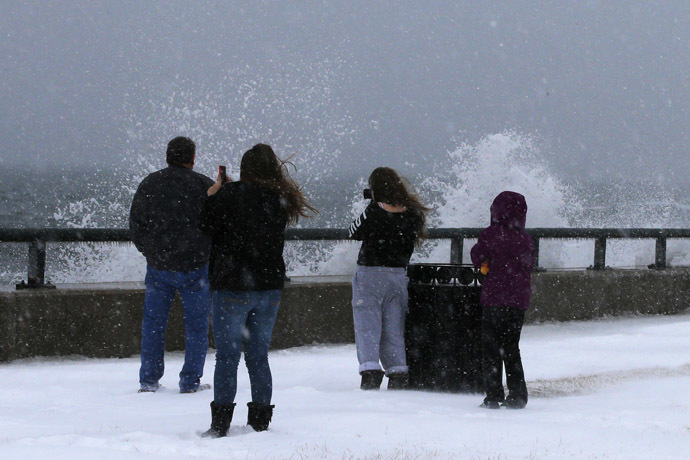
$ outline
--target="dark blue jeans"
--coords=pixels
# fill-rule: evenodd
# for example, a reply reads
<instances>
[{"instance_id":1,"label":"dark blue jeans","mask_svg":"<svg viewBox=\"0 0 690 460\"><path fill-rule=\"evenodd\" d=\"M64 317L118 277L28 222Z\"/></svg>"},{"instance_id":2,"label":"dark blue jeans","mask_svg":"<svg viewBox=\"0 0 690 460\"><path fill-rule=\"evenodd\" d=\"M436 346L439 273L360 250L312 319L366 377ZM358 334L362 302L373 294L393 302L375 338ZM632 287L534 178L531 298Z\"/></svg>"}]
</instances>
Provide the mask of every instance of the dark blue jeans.
<instances>
[{"instance_id":1,"label":"dark blue jeans","mask_svg":"<svg viewBox=\"0 0 690 460\"><path fill-rule=\"evenodd\" d=\"M281 290L257 291L240 291L218 290L212 292L213 327L216 350L216 364L214 376L214 403L221 405L231 405L235 399L237 387L237 371L241 353L243 349L251 386L252 402L263 405L270 404L272 396L272 377L268 359L268 351L281 297Z\"/></svg>"},{"instance_id":2,"label":"dark blue jeans","mask_svg":"<svg viewBox=\"0 0 690 460\"><path fill-rule=\"evenodd\" d=\"M187 272L161 271L148 265L145 279L146 289L142 327L140 385L142 389L156 390L164 371L165 334L171 306L176 290L180 295L183 305L186 336L184 365L180 373L179 387L181 391L193 391L198 388L202 375L208 347L208 320L210 312L210 292L208 280L208 266L206 265L196 270Z\"/></svg>"}]
</instances>

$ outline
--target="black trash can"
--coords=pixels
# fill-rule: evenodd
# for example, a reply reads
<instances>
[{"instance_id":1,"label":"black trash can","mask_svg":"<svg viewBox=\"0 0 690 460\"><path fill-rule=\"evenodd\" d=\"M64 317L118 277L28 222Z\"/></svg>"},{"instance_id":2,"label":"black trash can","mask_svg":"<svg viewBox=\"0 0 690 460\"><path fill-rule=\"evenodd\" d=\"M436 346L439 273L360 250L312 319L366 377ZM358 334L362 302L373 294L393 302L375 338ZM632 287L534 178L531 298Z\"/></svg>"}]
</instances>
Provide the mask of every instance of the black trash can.
<instances>
[{"instance_id":1,"label":"black trash can","mask_svg":"<svg viewBox=\"0 0 690 460\"><path fill-rule=\"evenodd\" d=\"M480 303L480 296L482 275L470 265L452 264L413 264L408 266L409 291L409 309L406 321L406 348L409 371L409 388L422 390L456 392L482 392L481 333L482 309Z\"/></svg>"}]
</instances>

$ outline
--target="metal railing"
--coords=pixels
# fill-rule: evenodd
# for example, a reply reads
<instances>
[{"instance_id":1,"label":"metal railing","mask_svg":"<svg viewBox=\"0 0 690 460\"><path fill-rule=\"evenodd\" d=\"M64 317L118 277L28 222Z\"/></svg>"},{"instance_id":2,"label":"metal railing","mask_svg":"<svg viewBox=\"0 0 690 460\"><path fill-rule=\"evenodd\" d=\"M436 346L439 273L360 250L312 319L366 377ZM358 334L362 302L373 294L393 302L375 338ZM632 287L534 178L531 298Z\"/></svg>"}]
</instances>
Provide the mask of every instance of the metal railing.
<instances>
[{"instance_id":1,"label":"metal railing","mask_svg":"<svg viewBox=\"0 0 690 460\"><path fill-rule=\"evenodd\" d=\"M101 229L93 228L75 229L68 229L0 229L0 243L28 243L29 247L28 260L27 281L17 285L17 289L55 287L45 283L46 251L46 244L57 242L130 242L129 230L125 229ZM667 266L667 238L690 238L690 229L629 228L625 229L607 228L529 228L525 230L533 237L535 245L535 269L539 270L539 244L541 239L594 239L593 271L606 269L606 247L608 239L656 239L655 262L649 268L662 269ZM483 228L433 228L427 230L427 239L451 239L450 263L462 263L463 244L465 239L477 238ZM286 241L336 241L348 239L348 231L344 229L322 228L293 228L285 230Z\"/></svg>"}]
</instances>

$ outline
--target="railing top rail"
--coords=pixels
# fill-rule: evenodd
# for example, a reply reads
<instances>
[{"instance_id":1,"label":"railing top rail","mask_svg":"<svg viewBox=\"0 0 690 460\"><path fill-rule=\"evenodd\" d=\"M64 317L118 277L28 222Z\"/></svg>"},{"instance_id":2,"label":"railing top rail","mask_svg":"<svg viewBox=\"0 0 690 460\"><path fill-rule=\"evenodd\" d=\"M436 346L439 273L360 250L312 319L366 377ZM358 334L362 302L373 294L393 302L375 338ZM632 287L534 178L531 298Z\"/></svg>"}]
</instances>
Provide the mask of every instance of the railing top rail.
<instances>
[{"instance_id":1,"label":"railing top rail","mask_svg":"<svg viewBox=\"0 0 690 460\"><path fill-rule=\"evenodd\" d=\"M686 238L690 237L690 229L686 228L529 228L525 230L534 237L545 238L656 238L660 237L675 238Z\"/></svg>"},{"instance_id":2,"label":"railing top rail","mask_svg":"<svg viewBox=\"0 0 690 460\"><path fill-rule=\"evenodd\" d=\"M0 230L0 242L6 243L13 242L30 242L39 240L47 242L125 242L130 241L129 229L119 228L54 228L32 229L7 228ZM527 232L534 237L539 238L577 239L610 238L690 238L690 228L526 228ZM285 234L287 240L344 240L348 238L348 230L343 228L288 228ZM429 228L427 232L428 237L436 239L467 238L477 238L483 228Z\"/></svg>"},{"instance_id":3,"label":"railing top rail","mask_svg":"<svg viewBox=\"0 0 690 460\"><path fill-rule=\"evenodd\" d=\"M593 238L657 238L661 237L674 238L686 238L690 237L690 229L678 228L526 228L527 233L536 238L590 239ZM428 230L428 235L432 238L455 238L459 237L468 238L477 238L484 228L435 228Z\"/></svg>"},{"instance_id":4,"label":"railing top rail","mask_svg":"<svg viewBox=\"0 0 690 460\"><path fill-rule=\"evenodd\" d=\"M108 242L117 241L125 242L130 241L129 229L101 228L54 228L32 229L18 229L0 229L0 242L29 242L39 240L50 242Z\"/></svg>"}]
</instances>

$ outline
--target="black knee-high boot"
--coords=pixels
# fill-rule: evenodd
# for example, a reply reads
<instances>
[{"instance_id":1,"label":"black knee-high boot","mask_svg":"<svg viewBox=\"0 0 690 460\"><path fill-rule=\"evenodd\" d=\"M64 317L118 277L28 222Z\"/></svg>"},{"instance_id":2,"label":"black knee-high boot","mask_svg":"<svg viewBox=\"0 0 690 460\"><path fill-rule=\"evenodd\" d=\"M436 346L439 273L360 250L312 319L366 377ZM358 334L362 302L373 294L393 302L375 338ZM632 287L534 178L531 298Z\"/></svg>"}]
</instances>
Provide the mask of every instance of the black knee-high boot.
<instances>
[{"instance_id":1,"label":"black knee-high boot","mask_svg":"<svg viewBox=\"0 0 690 460\"><path fill-rule=\"evenodd\" d=\"M221 405L211 402L210 404L212 417L211 426L207 431L201 434L202 437L209 437L213 438L224 437L227 435L233 416L234 410L236 404L228 405Z\"/></svg>"},{"instance_id":2,"label":"black knee-high boot","mask_svg":"<svg viewBox=\"0 0 690 460\"><path fill-rule=\"evenodd\" d=\"M274 405L263 405L252 402L247 404L248 408L248 417L247 424L252 427L256 431L263 431L267 430L273 414Z\"/></svg>"}]
</instances>

